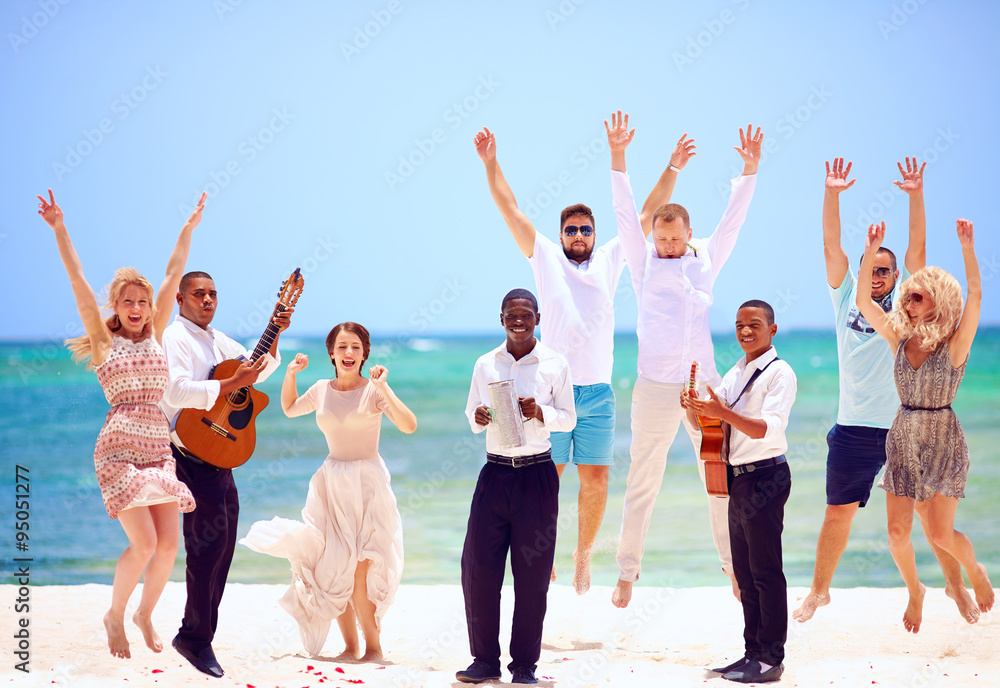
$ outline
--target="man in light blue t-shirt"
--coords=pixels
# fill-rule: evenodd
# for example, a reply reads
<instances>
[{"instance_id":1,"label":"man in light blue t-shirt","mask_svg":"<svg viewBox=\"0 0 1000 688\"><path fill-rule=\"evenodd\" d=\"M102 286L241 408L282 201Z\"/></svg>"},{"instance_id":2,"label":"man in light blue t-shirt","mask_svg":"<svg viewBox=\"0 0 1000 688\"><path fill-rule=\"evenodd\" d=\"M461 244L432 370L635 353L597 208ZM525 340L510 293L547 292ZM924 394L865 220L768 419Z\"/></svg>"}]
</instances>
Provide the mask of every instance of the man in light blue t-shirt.
<instances>
[{"instance_id":1,"label":"man in light blue t-shirt","mask_svg":"<svg viewBox=\"0 0 1000 688\"><path fill-rule=\"evenodd\" d=\"M822 220L827 278L835 312L840 376L837 423L828 435L827 484L827 510L819 536L813 581L810 592L792 616L801 623L809 620L817 608L830 602L829 588L839 560L846 548L853 519L859 508L866 506L875 479L885 462L885 440L899 404L893 377L894 354L861 314L856 306L857 280L850 268L848 257L841 245L839 194L853 184L855 180L847 181L852 163L835 158L832 169L828 161ZM906 158L906 169L897 163L904 180L893 183L909 196L909 240L901 276L894 253L883 247L878 251L872 276L872 298L887 312L892 309L897 284L925 265L926 226L923 195L922 174L926 163L918 167L916 158ZM971 624L978 609L962 583L960 566L955 559L931 543L946 578L946 593L955 600L961 613ZM923 524L926 510L917 503L917 512Z\"/></svg>"}]
</instances>

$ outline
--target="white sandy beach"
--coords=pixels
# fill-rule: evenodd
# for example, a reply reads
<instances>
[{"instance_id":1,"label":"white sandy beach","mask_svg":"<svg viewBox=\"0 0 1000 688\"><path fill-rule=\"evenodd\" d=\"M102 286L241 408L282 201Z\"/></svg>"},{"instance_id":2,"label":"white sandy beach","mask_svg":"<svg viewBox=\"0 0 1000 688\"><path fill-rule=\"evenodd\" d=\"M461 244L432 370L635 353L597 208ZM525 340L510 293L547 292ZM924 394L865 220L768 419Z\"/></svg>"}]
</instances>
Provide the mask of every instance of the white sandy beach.
<instances>
[{"instance_id":1,"label":"white sandy beach","mask_svg":"<svg viewBox=\"0 0 1000 688\"><path fill-rule=\"evenodd\" d=\"M133 658L120 661L109 656L101 619L110 601L110 585L32 587L31 592L29 675L15 670L14 635L19 614L13 613L17 587L0 585L4 608L0 659L0 686L236 686L261 688L359 684L405 688L465 685L455 682L454 672L470 664L461 590L458 586L403 586L384 621L383 642L387 665L333 663L330 659L343 649L335 624L322 657L310 658L303 653L295 623L276 604L285 586L229 584L223 601L214 649L227 674L220 680L198 673L168 645L180 619L184 598L184 584L173 582L168 585L153 619L167 647L159 655L144 647L137 627L127 622ZM566 585L552 585L538 674L539 686L655 686L734 685L705 670L742 655L742 613L727 587L673 589L636 587L631 607L620 611L610 604L611 587L596 587L580 598ZM806 624L790 623L783 686L906 686L998 686L1000 617L995 610L970 627L940 588L927 590L922 630L915 636L905 632L900 621L906 600L905 589L834 589L832 602ZM508 634L513 590L505 587L503 632ZM789 589L791 610L807 589ZM511 678L504 667L504 684Z\"/></svg>"}]
</instances>

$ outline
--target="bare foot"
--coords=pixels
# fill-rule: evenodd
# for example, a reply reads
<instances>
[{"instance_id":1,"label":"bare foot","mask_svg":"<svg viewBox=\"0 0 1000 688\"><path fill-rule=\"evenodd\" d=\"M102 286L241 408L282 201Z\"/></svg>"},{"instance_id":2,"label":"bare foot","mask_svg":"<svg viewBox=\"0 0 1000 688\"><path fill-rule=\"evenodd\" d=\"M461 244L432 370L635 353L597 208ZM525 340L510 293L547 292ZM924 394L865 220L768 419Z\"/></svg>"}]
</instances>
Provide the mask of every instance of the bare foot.
<instances>
[{"instance_id":1,"label":"bare foot","mask_svg":"<svg viewBox=\"0 0 1000 688\"><path fill-rule=\"evenodd\" d=\"M333 658L333 662L343 662L354 663L358 661L359 657L359 652L358 648L346 648L343 652Z\"/></svg>"},{"instance_id":2,"label":"bare foot","mask_svg":"<svg viewBox=\"0 0 1000 688\"><path fill-rule=\"evenodd\" d=\"M613 605L619 608L626 608L631 601L633 583L628 581L619 580L612 595L612 601Z\"/></svg>"},{"instance_id":3,"label":"bare foot","mask_svg":"<svg viewBox=\"0 0 1000 688\"><path fill-rule=\"evenodd\" d=\"M379 649L368 649L358 662L364 663L368 662L373 663L382 663L384 660L382 651Z\"/></svg>"},{"instance_id":4,"label":"bare foot","mask_svg":"<svg viewBox=\"0 0 1000 688\"><path fill-rule=\"evenodd\" d=\"M161 652L163 648L161 640L155 630L149 617L140 615L139 610L133 614L132 621L141 630L145 643L148 648L157 653Z\"/></svg>"},{"instance_id":5,"label":"bare foot","mask_svg":"<svg viewBox=\"0 0 1000 688\"><path fill-rule=\"evenodd\" d=\"M918 633L922 619L922 607L926 590L926 587L921 583L918 595L915 597L911 596L903 617L904 628L909 632L914 633Z\"/></svg>"},{"instance_id":6,"label":"bare foot","mask_svg":"<svg viewBox=\"0 0 1000 688\"><path fill-rule=\"evenodd\" d=\"M554 564L550 575L550 582L552 582L556 581L557 576L555 566L554 568Z\"/></svg>"},{"instance_id":7,"label":"bare foot","mask_svg":"<svg viewBox=\"0 0 1000 688\"><path fill-rule=\"evenodd\" d=\"M103 621L107 632L109 649L113 656L121 658L130 658L129 644L125 632L123 620L118 620L113 618L109 610L104 617Z\"/></svg>"},{"instance_id":8,"label":"bare foot","mask_svg":"<svg viewBox=\"0 0 1000 688\"><path fill-rule=\"evenodd\" d=\"M978 564L980 575L974 579L970 574L970 582L972 582L976 598L979 608L982 613L986 613L990 611L994 604L995 594L991 583L988 577L986 567L982 564Z\"/></svg>"},{"instance_id":9,"label":"bare foot","mask_svg":"<svg viewBox=\"0 0 1000 688\"><path fill-rule=\"evenodd\" d=\"M577 551L574 551L573 556L575 564L575 570L573 583L575 591L579 595L583 595L589 590L591 581L590 570L590 553L588 550L584 556Z\"/></svg>"},{"instance_id":10,"label":"bare foot","mask_svg":"<svg viewBox=\"0 0 1000 688\"><path fill-rule=\"evenodd\" d=\"M979 608L963 585L959 586L954 586L947 584L945 588L945 594L950 598L954 600L962 617L970 624L976 623L979 619L981 613Z\"/></svg>"},{"instance_id":11,"label":"bare foot","mask_svg":"<svg viewBox=\"0 0 1000 688\"><path fill-rule=\"evenodd\" d=\"M733 594L737 601L741 601L741 595L738 584L734 574L725 574L730 578L731 582L732 590Z\"/></svg>"},{"instance_id":12,"label":"bare foot","mask_svg":"<svg viewBox=\"0 0 1000 688\"><path fill-rule=\"evenodd\" d=\"M792 613L792 618L803 624L812 618L817 608L828 605L831 599L829 593L822 593L811 591L807 595L798 609Z\"/></svg>"}]
</instances>

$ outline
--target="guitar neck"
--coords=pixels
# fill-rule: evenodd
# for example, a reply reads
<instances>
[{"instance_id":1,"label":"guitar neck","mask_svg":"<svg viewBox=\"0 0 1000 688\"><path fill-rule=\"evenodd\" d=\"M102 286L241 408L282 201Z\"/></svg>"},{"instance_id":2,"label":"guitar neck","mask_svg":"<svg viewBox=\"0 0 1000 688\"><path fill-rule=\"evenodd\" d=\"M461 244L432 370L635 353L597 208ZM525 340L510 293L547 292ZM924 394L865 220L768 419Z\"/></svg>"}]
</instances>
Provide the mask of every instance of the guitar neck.
<instances>
[{"instance_id":1,"label":"guitar neck","mask_svg":"<svg viewBox=\"0 0 1000 688\"><path fill-rule=\"evenodd\" d=\"M251 356L251 361L255 361L269 352L280 331L277 325L269 318L269 323L261 337ZM275 311L275 314L282 312L287 309L280 303Z\"/></svg>"}]
</instances>

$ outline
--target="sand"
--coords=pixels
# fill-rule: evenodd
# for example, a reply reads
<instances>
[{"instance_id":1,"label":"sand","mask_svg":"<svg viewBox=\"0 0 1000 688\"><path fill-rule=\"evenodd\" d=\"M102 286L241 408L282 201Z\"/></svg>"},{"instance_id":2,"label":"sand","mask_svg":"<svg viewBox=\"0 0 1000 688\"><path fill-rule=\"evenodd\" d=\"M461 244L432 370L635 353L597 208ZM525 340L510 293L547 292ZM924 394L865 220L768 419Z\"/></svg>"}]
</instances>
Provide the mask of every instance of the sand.
<instances>
[{"instance_id":1,"label":"sand","mask_svg":"<svg viewBox=\"0 0 1000 688\"><path fill-rule=\"evenodd\" d=\"M402 586L384 622L385 665L340 663L331 661L344 647L334 624L323 655L314 659L303 652L294 621L276 604L285 586L230 584L223 599L214 649L227 674L219 680L197 672L169 646L183 609L184 584L169 582L153 619L167 647L159 655L146 648L135 625L126 621L133 657L119 660L109 656L101 619L109 604L111 589L106 585L31 587L29 674L14 669L17 621L25 615L14 612L17 586L0 585L4 609L0 647L0 686L252 686L257 688L365 685L405 688L464 685L456 682L453 673L470 663L461 589L457 586ZM630 608L621 611L610 604L611 587L596 587L580 598L568 585L552 585L537 676L541 687L734 685L706 670L742 655L742 613L727 587L671 589L636 587ZM917 636L905 632L900 621L906 600L905 589L834 589L832 602L804 625L791 620L781 686L1000 686L1000 618L995 610L973 625L966 624L941 589L928 589L922 628ZM513 592L504 588L501 647L507 648ZM796 608L806 589L789 589L789 610ZM504 667L502 684L511 679Z\"/></svg>"}]
</instances>

